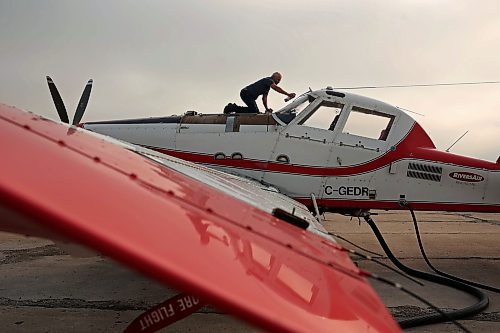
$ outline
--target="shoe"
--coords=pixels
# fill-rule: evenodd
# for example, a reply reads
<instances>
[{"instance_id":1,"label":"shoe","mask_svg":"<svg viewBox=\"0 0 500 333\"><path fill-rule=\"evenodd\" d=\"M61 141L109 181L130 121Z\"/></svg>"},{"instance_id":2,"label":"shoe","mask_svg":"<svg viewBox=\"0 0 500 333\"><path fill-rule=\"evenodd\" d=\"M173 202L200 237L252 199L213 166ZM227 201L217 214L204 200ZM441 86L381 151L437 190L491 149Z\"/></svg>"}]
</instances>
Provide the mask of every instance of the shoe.
<instances>
[{"instance_id":1,"label":"shoe","mask_svg":"<svg viewBox=\"0 0 500 333\"><path fill-rule=\"evenodd\" d=\"M231 113L232 103L228 103L225 107L223 112L224 114L228 114Z\"/></svg>"}]
</instances>

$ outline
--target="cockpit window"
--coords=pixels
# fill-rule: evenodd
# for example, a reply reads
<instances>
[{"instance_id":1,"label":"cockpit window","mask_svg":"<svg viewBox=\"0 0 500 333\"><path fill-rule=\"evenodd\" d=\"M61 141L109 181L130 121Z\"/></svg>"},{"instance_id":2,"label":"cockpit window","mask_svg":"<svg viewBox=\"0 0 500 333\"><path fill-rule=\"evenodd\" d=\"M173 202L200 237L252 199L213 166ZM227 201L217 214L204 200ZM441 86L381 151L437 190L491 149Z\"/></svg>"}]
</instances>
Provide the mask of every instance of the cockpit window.
<instances>
[{"instance_id":1,"label":"cockpit window","mask_svg":"<svg viewBox=\"0 0 500 333\"><path fill-rule=\"evenodd\" d=\"M344 105L336 102L327 101L323 101L317 108L308 115L308 117L303 119L299 124L300 125L327 130L334 130L341 111Z\"/></svg>"},{"instance_id":2,"label":"cockpit window","mask_svg":"<svg viewBox=\"0 0 500 333\"><path fill-rule=\"evenodd\" d=\"M307 107L311 104L311 102L315 100L315 98L309 95L303 96L298 98L298 99L288 106L281 111L274 113L280 120L286 124L290 122L301 112Z\"/></svg>"},{"instance_id":3,"label":"cockpit window","mask_svg":"<svg viewBox=\"0 0 500 333\"><path fill-rule=\"evenodd\" d=\"M343 130L343 133L356 135L373 139L385 141L387 138L395 117L391 115L381 112L367 109L355 106L353 106Z\"/></svg>"}]
</instances>

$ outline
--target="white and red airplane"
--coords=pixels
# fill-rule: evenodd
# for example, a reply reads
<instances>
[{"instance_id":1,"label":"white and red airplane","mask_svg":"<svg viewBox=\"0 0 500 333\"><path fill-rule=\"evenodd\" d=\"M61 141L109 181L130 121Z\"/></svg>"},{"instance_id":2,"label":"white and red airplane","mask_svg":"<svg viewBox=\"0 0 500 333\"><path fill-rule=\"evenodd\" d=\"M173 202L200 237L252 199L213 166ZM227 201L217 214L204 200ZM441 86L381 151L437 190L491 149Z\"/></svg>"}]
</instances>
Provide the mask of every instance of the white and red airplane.
<instances>
[{"instance_id":1,"label":"white and red airplane","mask_svg":"<svg viewBox=\"0 0 500 333\"><path fill-rule=\"evenodd\" d=\"M416 122L403 112L384 103L328 89L303 94L274 115L196 115L191 113L181 116L80 124L85 130L59 123L4 105L0 105L0 147L3 154L0 166L0 229L23 234L75 241L92 248L173 287L199 297L204 301L270 331L305 332L397 332L401 330L365 278L371 275L353 264L344 248L337 244L310 212L332 211L360 216L372 208L399 209L402 203L410 203L414 209L458 210L500 212L500 165L437 151L428 136ZM140 325L138 331L150 329L161 316L181 317L182 313L158 312ZM90 92L91 82L82 96L73 124L80 123ZM56 86L50 86L62 121L69 122ZM356 132L357 117L368 117L373 133ZM219 168L225 172L190 163L187 159ZM118 142L110 136L134 143ZM170 155L163 154L144 147L150 147Z\"/></svg>"},{"instance_id":2,"label":"white and red airplane","mask_svg":"<svg viewBox=\"0 0 500 333\"><path fill-rule=\"evenodd\" d=\"M190 112L180 116L81 123L83 128L156 150L166 154L212 167L272 185L285 195L304 204L312 211L316 200L320 212L338 212L359 216L371 209L406 209L400 204L409 203L414 210L500 212L500 158L494 163L437 150L429 136L413 118L396 107L370 98L326 88L305 93L274 114L197 114Z\"/></svg>"}]
</instances>

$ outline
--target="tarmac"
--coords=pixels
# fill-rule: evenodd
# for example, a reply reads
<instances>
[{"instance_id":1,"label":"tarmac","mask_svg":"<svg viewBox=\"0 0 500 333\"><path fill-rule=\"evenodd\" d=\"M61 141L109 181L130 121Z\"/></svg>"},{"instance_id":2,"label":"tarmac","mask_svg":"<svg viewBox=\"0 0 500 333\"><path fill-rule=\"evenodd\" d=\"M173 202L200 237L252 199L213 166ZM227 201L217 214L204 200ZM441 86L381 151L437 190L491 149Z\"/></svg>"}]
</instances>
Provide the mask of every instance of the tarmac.
<instances>
[{"instance_id":1,"label":"tarmac","mask_svg":"<svg viewBox=\"0 0 500 333\"><path fill-rule=\"evenodd\" d=\"M2 332L122 332L134 318L147 309L167 299L177 293L108 259L96 256L83 258L76 258L68 255L51 241L0 232L0 315ZM500 214L417 212L422 239L429 258L438 269L464 278L500 288ZM393 251L402 262L414 268L429 271L421 257L416 240L410 214L406 212L377 212L373 217ZM427 300L444 309L454 309L473 304L475 299L459 291L424 281L425 286L421 287L393 272L369 261L355 258L360 267L402 284ZM261 330L210 307L206 308L160 332L261 332ZM328 229L365 248L383 254L382 250L368 225L363 221L327 213L325 225ZM390 311L397 319L432 312L427 306L393 288L374 282L373 285ZM500 332L500 294L486 292L490 299L490 306L483 313L459 321L472 332ZM450 323L406 329L406 332L461 332L457 327ZM380 261L390 264L385 255ZM343 241L338 241L347 247L354 247Z\"/></svg>"}]
</instances>

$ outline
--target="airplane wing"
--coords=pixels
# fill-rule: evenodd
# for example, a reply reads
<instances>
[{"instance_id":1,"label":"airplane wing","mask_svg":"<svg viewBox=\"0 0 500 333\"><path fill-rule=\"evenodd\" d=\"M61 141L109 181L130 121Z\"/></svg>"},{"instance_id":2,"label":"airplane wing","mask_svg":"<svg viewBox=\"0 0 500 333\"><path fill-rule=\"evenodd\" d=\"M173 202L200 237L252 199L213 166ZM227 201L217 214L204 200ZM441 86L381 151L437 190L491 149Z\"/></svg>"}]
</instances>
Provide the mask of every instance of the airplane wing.
<instances>
[{"instance_id":1,"label":"airplane wing","mask_svg":"<svg viewBox=\"0 0 500 333\"><path fill-rule=\"evenodd\" d=\"M0 229L31 235L72 240L96 250L165 284L199 297L204 301L267 330L293 332L401 332L399 328L370 285L350 259L335 243L302 205L268 188L250 181L74 128L4 105L0 105ZM290 215L307 224L309 230L304 230L286 219ZM283 216L275 212L289 212Z\"/></svg>"}]
</instances>

